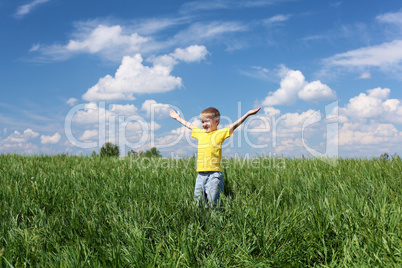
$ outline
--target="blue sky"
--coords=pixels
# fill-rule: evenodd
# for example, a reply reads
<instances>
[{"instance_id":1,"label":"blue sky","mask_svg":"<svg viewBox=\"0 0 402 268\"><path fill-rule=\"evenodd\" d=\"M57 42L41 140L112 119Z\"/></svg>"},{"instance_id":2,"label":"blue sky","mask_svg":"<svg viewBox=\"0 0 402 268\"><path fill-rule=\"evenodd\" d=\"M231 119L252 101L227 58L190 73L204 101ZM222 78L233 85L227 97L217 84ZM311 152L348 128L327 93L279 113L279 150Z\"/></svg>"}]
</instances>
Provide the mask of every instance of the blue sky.
<instances>
[{"instance_id":1,"label":"blue sky","mask_svg":"<svg viewBox=\"0 0 402 268\"><path fill-rule=\"evenodd\" d=\"M28 154L89 154L98 149L106 141L116 142L125 153L131 149L139 151L155 146L166 156L191 156L196 152L195 143L184 128L167 114L170 108L178 109L186 120L200 125L198 117L201 110L213 106L221 111L221 127L228 125L250 109L262 106L260 113L249 119L224 146L224 156L259 155L369 157L385 153L402 154L402 4L392 0L342 1L302 0L214 1L82 1L43 0L9 1L0 0L1 54L0 68L2 97L0 101L0 152Z\"/></svg>"}]
</instances>

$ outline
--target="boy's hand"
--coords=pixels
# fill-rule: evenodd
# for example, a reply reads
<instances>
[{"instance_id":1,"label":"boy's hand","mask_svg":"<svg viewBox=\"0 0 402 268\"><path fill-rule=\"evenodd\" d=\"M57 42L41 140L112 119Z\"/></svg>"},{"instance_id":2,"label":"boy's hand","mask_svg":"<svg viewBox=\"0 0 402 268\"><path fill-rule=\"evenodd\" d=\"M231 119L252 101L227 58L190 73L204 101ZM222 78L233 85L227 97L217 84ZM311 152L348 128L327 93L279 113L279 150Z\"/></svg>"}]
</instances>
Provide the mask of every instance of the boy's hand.
<instances>
[{"instance_id":1,"label":"boy's hand","mask_svg":"<svg viewBox=\"0 0 402 268\"><path fill-rule=\"evenodd\" d=\"M193 129L193 125L190 123L186 121L180 117L180 112L178 111L176 112L175 110L171 109L169 113L170 116L174 119L175 119L183 125L191 130Z\"/></svg>"},{"instance_id":2,"label":"boy's hand","mask_svg":"<svg viewBox=\"0 0 402 268\"><path fill-rule=\"evenodd\" d=\"M255 109L250 110L247 114L249 115L253 115L257 113L258 113L258 111L262 108L260 107Z\"/></svg>"},{"instance_id":3,"label":"boy's hand","mask_svg":"<svg viewBox=\"0 0 402 268\"><path fill-rule=\"evenodd\" d=\"M253 109L249 111L239 119L237 121L230 125L229 132L231 136L233 132L239 125L240 125L251 115L253 115L257 113L261 108L260 106L259 108L255 109Z\"/></svg>"},{"instance_id":4,"label":"boy's hand","mask_svg":"<svg viewBox=\"0 0 402 268\"><path fill-rule=\"evenodd\" d=\"M175 110L171 109L169 113L169 114L172 118L178 120L176 119L180 118L180 114L179 110L177 113Z\"/></svg>"}]
</instances>

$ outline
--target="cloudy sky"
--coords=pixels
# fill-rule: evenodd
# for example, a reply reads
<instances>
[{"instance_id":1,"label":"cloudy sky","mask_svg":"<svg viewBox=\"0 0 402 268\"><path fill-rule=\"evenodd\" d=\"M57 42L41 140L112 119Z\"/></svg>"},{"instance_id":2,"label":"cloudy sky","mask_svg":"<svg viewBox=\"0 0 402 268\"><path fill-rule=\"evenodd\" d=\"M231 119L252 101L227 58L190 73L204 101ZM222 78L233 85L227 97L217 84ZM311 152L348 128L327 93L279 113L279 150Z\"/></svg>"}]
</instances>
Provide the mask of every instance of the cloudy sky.
<instances>
[{"instance_id":1,"label":"cloudy sky","mask_svg":"<svg viewBox=\"0 0 402 268\"><path fill-rule=\"evenodd\" d=\"M370 157L385 153L402 155L402 2L393 0L340 1L304 0L267 0L163 1L159 0L133 1L24 0L12 1L0 0L1 54L0 153L39 154L90 154L108 140L118 144L124 154L130 149L141 151L155 146L166 156L192 156L196 151L196 143L179 123L169 117L169 108L179 109L183 118L197 125L199 112L210 106L218 108L222 115L220 127L225 127L250 109L262 106L260 113L246 121L224 145L225 156L256 155Z\"/></svg>"}]
</instances>

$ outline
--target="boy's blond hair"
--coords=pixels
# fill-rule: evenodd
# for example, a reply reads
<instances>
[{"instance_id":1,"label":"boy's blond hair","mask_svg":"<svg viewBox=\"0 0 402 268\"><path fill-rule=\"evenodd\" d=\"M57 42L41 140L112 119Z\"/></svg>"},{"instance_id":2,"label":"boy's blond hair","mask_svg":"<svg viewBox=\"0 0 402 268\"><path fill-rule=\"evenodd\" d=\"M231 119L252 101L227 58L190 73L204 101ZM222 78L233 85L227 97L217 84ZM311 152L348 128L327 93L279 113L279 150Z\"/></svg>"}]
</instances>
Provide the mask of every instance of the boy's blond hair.
<instances>
[{"instance_id":1,"label":"boy's blond hair","mask_svg":"<svg viewBox=\"0 0 402 268\"><path fill-rule=\"evenodd\" d=\"M204 110L200 113L200 117L205 117L215 119L220 119L220 113L218 109L217 111L217 109L213 107L210 107Z\"/></svg>"}]
</instances>

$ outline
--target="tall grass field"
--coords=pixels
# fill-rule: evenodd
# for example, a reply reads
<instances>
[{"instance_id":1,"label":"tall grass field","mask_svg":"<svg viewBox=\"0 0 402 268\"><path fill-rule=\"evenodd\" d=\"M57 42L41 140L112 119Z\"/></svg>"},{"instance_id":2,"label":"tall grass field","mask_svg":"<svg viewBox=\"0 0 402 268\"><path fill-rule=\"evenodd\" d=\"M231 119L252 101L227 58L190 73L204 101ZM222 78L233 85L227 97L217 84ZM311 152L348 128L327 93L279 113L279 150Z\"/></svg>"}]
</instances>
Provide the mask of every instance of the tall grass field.
<instances>
[{"instance_id":1,"label":"tall grass field","mask_svg":"<svg viewBox=\"0 0 402 268\"><path fill-rule=\"evenodd\" d=\"M194 158L181 159L147 158L136 159L104 157L0 155L0 267L312 267L402 267L402 160L398 157L391 160L377 159L338 159L336 165L330 165L319 159L281 159L260 157L253 159L228 159L225 164L225 195L221 195L219 209L206 208L192 201L196 174Z\"/></svg>"}]
</instances>

